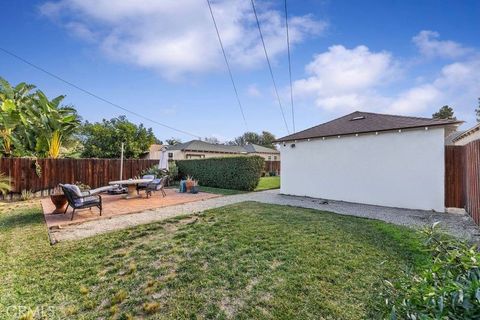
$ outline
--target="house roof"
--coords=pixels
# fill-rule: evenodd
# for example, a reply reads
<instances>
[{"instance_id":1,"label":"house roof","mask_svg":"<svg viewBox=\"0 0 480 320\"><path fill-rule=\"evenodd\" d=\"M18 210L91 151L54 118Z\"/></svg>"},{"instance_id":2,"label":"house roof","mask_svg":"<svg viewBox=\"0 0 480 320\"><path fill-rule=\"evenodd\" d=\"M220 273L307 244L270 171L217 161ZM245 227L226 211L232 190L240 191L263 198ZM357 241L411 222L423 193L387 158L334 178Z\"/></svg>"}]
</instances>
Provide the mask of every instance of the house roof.
<instances>
[{"instance_id":1,"label":"house roof","mask_svg":"<svg viewBox=\"0 0 480 320\"><path fill-rule=\"evenodd\" d=\"M242 147L249 153L280 153L278 150L254 144L248 144Z\"/></svg>"},{"instance_id":2,"label":"house roof","mask_svg":"<svg viewBox=\"0 0 480 320\"><path fill-rule=\"evenodd\" d=\"M445 145L454 145L454 141L456 141L456 138L463 134L466 131L455 131L445 137Z\"/></svg>"},{"instance_id":3,"label":"house roof","mask_svg":"<svg viewBox=\"0 0 480 320\"><path fill-rule=\"evenodd\" d=\"M364 133L414 128L438 126L457 125L462 123L462 121L441 119L436 119L415 117L392 115L355 111L355 112L322 124L313 127L275 140L278 142L285 141L300 140L304 139L354 134L359 133Z\"/></svg>"},{"instance_id":4,"label":"house roof","mask_svg":"<svg viewBox=\"0 0 480 320\"><path fill-rule=\"evenodd\" d=\"M471 128L467 130L462 132L456 136L452 138L452 142L455 142L460 140L474 133L475 132L480 130L480 123L478 123L478 124Z\"/></svg>"},{"instance_id":5,"label":"house roof","mask_svg":"<svg viewBox=\"0 0 480 320\"><path fill-rule=\"evenodd\" d=\"M168 146L168 150L196 151L199 152L214 152L223 153L242 154L259 152L262 153L279 153L279 151L261 146L250 144L245 146L241 146L218 144L214 144L199 140L192 140L187 142L174 145L175 146Z\"/></svg>"}]
</instances>

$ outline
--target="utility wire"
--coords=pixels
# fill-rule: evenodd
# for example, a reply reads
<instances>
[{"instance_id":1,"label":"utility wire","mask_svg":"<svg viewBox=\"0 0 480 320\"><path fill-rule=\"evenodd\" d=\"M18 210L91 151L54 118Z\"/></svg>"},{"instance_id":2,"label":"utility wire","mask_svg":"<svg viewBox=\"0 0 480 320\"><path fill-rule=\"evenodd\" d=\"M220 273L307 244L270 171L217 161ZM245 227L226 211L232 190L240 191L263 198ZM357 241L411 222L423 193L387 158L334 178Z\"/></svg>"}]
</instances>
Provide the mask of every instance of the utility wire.
<instances>
[{"instance_id":1,"label":"utility wire","mask_svg":"<svg viewBox=\"0 0 480 320\"><path fill-rule=\"evenodd\" d=\"M179 129L173 127L149 118L138 113L130 110L122 106L108 100L92 92L82 88L79 86L71 82L66 80L55 74L23 58L12 52L0 47L0 50L9 55L38 70L66 84L84 93L93 97L114 107L122 110L145 120L177 132L190 136L201 139L200 136L183 130Z\"/></svg>"},{"instance_id":2,"label":"utility wire","mask_svg":"<svg viewBox=\"0 0 480 320\"><path fill-rule=\"evenodd\" d=\"M226 54L223 44L215 18L212 9L211 5L210 0L206 0L208 5L209 9L216 32L224 58L228 71L232 84L235 94L241 113L243 119L245 124L245 126L248 131L248 127L246 119L244 112L235 83L231 69Z\"/></svg>"},{"instance_id":3,"label":"utility wire","mask_svg":"<svg viewBox=\"0 0 480 320\"><path fill-rule=\"evenodd\" d=\"M290 133L288 126L283 109L278 91L270 61L268 55L266 48L266 47L261 29L259 20L257 14L254 2L254 0L251 0L251 2L256 21L260 36L264 51L267 62L272 80L274 87L274 88L279 105L282 116L287 132Z\"/></svg>"},{"instance_id":4,"label":"utility wire","mask_svg":"<svg viewBox=\"0 0 480 320\"><path fill-rule=\"evenodd\" d=\"M287 0L284 1L285 5L285 15L286 35L287 44L288 60L289 72L290 90L291 110L292 118L293 132L294 134L296 130L295 128L295 124L294 103L293 94L292 77L291 64L290 43L289 34L288 21Z\"/></svg>"}]
</instances>

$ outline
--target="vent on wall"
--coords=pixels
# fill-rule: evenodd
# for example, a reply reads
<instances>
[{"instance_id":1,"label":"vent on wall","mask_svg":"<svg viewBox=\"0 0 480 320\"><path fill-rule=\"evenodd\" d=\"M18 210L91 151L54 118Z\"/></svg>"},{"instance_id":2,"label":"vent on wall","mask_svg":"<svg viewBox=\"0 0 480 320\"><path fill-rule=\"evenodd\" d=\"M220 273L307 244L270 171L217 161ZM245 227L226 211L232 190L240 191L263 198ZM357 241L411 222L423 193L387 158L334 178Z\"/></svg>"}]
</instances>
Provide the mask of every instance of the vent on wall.
<instances>
[{"instance_id":1,"label":"vent on wall","mask_svg":"<svg viewBox=\"0 0 480 320\"><path fill-rule=\"evenodd\" d=\"M352 121L365 119L365 116L359 116L355 117L349 120Z\"/></svg>"}]
</instances>

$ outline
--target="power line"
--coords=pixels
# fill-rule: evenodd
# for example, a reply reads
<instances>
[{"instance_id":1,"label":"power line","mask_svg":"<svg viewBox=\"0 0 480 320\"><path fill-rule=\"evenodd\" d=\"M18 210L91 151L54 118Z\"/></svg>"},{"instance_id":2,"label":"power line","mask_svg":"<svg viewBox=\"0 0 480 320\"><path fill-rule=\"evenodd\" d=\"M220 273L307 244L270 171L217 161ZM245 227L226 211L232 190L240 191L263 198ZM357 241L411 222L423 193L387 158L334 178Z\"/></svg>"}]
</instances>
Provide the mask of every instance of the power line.
<instances>
[{"instance_id":1,"label":"power line","mask_svg":"<svg viewBox=\"0 0 480 320\"><path fill-rule=\"evenodd\" d=\"M38 70L78 90L112 106L122 110L145 120L177 132L190 136L197 138L200 138L200 136L180 129L175 128L144 116L134 111L132 111L122 106L108 100L92 92L82 88L75 84L62 78L51 72L21 57L16 54L5 49L0 47L0 50L9 55Z\"/></svg>"},{"instance_id":2,"label":"power line","mask_svg":"<svg viewBox=\"0 0 480 320\"><path fill-rule=\"evenodd\" d=\"M284 1L285 5L285 15L286 35L287 45L289 73L290 89L291 110L292 116L293 133L295 133L295 122L294 107L293 92L292 79L291 64L290 43L289 34L288 21L287 0Z\"/></svg>"},{"instance_id":3,"label":"power line","mask_svg":"<svg viewBox=\"0 0 480 320\"><path fill-rule=\"evenodd\" d=\"M283 109L278 91L273 73L273 71L271 65L266 48L263 36L260 25L255 6L254 1L255 0L251 0L251 2L256 21L260 36L264 51L267 62L272 80L274 87L274 88L279 105L282 116L287 132L290 133L288 126Z\"/></svg>"},{"instance_id":4,"label":"power line","mask_svg":"<svg viewBox=\"0 0 480 320\"><path fill-rule=\"evenodd\" d=\"M224 58L228 71L232 84L235 94L241 113L243 119L246 127L248 131L248 127L246 119L244 112L235 83L231 70L221 38L217 24L213 13L211 5L209 0L207 0L207 2L209 9L217 35L221 48Z\"/></svg>"}]
</instances>

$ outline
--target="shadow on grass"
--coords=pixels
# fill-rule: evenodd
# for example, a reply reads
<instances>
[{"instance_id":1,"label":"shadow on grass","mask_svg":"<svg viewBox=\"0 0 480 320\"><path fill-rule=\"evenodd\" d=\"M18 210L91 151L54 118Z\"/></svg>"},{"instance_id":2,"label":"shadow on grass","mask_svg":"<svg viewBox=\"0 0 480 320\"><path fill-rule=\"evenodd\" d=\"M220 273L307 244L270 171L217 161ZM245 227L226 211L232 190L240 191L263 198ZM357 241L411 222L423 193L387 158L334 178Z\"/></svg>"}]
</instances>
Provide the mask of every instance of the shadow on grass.
<instances>
[{"instance_id":1,"label":"shadow on grass","mask_svg":"<svg viewBox=\"0 0 480 320\"><path fill-rule=\"evenodd\" d=\"M6 213L0 213L0 230L5 230L5 231L9 229L30 226L37 225L42 223L41 212L33 209L23 213L17 212L5 214Z\"/></svg>"}]
</instances>

